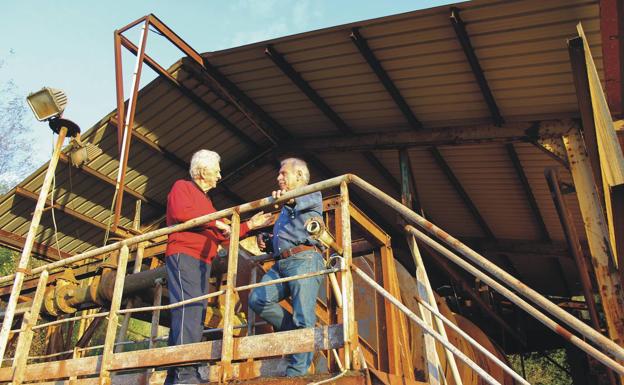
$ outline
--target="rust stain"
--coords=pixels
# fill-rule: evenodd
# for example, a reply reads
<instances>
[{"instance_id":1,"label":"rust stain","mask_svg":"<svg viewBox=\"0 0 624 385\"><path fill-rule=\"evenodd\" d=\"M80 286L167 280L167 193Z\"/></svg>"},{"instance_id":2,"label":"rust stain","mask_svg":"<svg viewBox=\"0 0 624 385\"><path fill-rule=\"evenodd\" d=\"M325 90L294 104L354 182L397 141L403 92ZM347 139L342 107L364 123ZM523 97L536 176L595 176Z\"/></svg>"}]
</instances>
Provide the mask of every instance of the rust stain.
<instances>
[{"instance_id":1,"label":"rust stain","mask_svg":"<svg viewBox=\"0 0 624 385\"><path fill-rule=\"evenodd\" d=\"M571 340L573 335L570 332L559 325L557 325L555 329L555 330L557 333L558 334L567 340Z\"/></svg>"}]
</instances>

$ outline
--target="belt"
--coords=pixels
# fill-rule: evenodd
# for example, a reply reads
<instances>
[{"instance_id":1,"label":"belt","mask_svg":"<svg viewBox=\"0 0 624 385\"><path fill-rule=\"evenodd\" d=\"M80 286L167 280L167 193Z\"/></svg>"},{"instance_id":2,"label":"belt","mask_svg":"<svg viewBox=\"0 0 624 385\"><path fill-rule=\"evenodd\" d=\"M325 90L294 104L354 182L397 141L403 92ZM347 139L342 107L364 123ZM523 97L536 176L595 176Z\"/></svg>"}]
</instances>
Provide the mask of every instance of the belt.
<instances>
[{"instance_id":1,"label":"belt","mask_svg":"<svg viewBox=\"0 0 624 385\"><path fill-rule=\"evenodd\" d=\"M293 256L304 251L313 250L320 252L320 250L315 246L304 245L300 245L286 250L279 254L280 259L285 259Z\"/></svg>"}]
</instances>

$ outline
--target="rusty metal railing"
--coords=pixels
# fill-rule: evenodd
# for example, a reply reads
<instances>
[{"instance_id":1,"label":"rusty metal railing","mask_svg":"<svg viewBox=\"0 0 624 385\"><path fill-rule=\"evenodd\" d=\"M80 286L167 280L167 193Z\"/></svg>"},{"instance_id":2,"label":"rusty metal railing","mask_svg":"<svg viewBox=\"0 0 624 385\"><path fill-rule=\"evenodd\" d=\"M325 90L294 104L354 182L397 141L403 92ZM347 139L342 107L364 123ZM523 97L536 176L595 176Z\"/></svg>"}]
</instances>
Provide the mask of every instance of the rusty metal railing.
<instances>
[{"instance_id":1,"label":"rusty metal railing","mask_svg":"<svg viewBox=\"0 0 624 385\"><path fill-rule=\"evenodd\" d=\"M358 340L353 299L353 271L448 350L478 373L488 383L494 384L498 382L406 307L395 297L352 264L348 182L354 184L393 209L411 223L418 225L506 284L569 325L618 360L624 359L624 349L564 311L445 232L383 192L355 175L347 174L300 188L286 193L277 200L269 197L216 212L173 226L149 232L33 269L31 274L41 273L31 308L24 316L19 332L18 347L13 361L14 371L13 384L23 383L30 345L34 330L81 318L75 317L36 325L44 295L48 277L48 271L99 255L120 250L112 300L109 311L87 316L91 318L108 316L108 322L102 355L100 377L105 384L110 379L111 365L113 358L117 323L119 315L147 311L159 311L220 295L226 296L221 357L219 364L221 368L220 379L225 380L231 376L234 344L233 338L234 298L235 292L287 281L340 272L343 305L341 312L345 355L342 364L343 370L361 367L362 363L357 353ZM292 198L335 187L340 187L341 239L343 247L342 264L338 267L264 283L253 283L239 287L235 287L238 256L240 215L288 201ZM232 231L228 257L227 283L221 290L176 304L127 309L120 308L129 250L132 245L175 232L189 229L214 220L230 216L232 223ZM573 335L547 316L501 284L455 254L427 235L411 226L406 226L407 232L479 278L550 328L595 358L620 374L624 374L624 368L612 358L581 339ZM524 385L518 376L510 373L510 369L499 362L494 362ZM0 278L0 283L11 281L15 275ZM7 309L5 320L12 319L11 309ZM436 318L441 315L432 308L427 308ZM19 288L14 287L12 295L19 295Z\"/></svg>"}]
</instances>

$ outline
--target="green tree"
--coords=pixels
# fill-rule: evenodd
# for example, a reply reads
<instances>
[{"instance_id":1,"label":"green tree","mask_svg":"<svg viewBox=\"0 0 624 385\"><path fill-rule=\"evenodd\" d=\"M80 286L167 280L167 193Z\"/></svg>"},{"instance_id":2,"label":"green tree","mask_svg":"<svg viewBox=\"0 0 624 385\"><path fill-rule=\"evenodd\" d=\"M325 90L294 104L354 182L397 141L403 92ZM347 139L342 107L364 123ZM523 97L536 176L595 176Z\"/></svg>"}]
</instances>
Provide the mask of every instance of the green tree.
<instances>
[{"instance_id":1,"label":"green tree","mask_svg":"<svg viewBox=\"0 0 624 385\"><path fill-rule=\"evenodd\" d=\"M21 179L23 175L31 170L33 166L32 157L33 146L32 141L29 137L30 129L26 122L28 110L24 96L19 94L16 84L13 80L0 80L0 155L0 194L4 193ZM0 59L0 79L10 79L4 72L6 68L6 60ZM8 54L13 55L12 51Z\"/></svg>"}]
</instances>

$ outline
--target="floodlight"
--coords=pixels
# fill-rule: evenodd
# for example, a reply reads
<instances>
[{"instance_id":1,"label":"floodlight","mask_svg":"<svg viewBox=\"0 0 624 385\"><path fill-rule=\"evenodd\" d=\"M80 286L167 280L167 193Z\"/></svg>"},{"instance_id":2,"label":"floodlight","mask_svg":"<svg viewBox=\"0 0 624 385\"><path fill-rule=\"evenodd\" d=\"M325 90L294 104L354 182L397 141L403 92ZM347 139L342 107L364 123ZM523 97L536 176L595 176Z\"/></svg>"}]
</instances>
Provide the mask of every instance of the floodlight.
<instances>
[{"instance_id":1,"label":"floodlight","mask_svg":"<svg viewBox=\"0 0 624 385\"><path fill-rule=\"evenodd\" d=\"M62 115L67 103L67 97L62 90L48 87L44 87L39 91L30 94L27 98L28 103L38 121L42 121L60 117Z\"/></svg>"}]
</instances>

